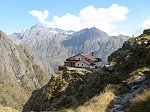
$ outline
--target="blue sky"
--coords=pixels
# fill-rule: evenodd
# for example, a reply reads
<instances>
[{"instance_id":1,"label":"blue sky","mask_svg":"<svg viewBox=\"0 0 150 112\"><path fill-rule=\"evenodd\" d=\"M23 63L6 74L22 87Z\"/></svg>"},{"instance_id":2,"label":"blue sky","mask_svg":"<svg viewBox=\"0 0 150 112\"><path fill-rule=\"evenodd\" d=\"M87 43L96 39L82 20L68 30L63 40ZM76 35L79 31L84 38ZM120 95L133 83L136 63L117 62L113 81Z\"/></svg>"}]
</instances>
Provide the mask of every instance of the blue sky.
<instances>
[{"instance_id":1,"label":"blue sky","mask_svg":"<svg viewBox=\"0 0 150 112\"><path fill-rule=\"evenodd\" d=\"M66 30L75 30L77 31L86 27L96 27L104 31L105 31L111 35L116 35L120 33L131 35L135 35L139 33L145 28L150 28L150 12L149 14L150 9L149 4L150 6L150 0L1 0L0 19L0 30L2 30L7 33L12 33L17 32L21 30L29 28L37 23L40 23L46 26L51 27L57 27Z\"/></svg>"}]
</instances>

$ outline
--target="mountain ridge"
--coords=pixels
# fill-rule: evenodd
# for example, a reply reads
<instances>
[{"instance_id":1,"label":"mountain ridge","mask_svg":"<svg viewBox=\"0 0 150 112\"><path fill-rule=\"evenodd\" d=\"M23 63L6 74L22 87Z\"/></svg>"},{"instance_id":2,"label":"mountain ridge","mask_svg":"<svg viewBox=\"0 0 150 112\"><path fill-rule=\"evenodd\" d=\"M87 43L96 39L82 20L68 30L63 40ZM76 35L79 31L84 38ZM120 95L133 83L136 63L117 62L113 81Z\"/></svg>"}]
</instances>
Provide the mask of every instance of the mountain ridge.
<instances>
[{"instance_id":1,"label":"mountain ridge","mask_svg":"<svg viewBox=\"0 0 150 112\"><path fill-rule=\"evenodd\" d=\"M106 59L108 55L122 46L123 42L129 38L130 37L121 35L117 36L116 41L118 44L117 43L112 51L112 49L109 45L111 44L111 37L113 38L111 35L110 37L107 33L100 30L94 27L90 28L87 28L77 32L75 32L71 35L63 35L65 34L50 32L52 31L48 28L47 27L43 27L40 30L41 26L37 25L36 25L29 30L26 30L26 31L20 34L17 34L17 35L13 34L10 36L16 41L20 41L19 43L24 46L28 47L33 53L43 64L43 65L47 70L48 71L52 73L52 71L57 71L57 65L63 62L66 58L77 54L81 52L85 52L90 54L92 52L96 52L95 55L102 59L102 65L106 63L107 61ZM108 50L105 51L107 52L102 52L105 48L102 46L106 46ZM19 37L18 35L21 35L24 37ZM20 40L19 40L20 38L22 39ZM17 39L18 37L18 40L15 39Z\"/></svg>"}]
</instances>

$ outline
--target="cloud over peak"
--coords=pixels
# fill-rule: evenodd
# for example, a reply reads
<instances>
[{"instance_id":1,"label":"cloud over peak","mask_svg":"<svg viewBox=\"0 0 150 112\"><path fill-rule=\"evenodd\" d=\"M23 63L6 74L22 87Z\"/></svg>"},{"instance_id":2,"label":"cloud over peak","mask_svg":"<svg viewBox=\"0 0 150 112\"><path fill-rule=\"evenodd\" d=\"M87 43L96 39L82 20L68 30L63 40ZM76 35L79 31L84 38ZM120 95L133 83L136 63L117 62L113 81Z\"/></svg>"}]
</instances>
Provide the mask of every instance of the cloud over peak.
<instances>
[{"instance_id":1,"label":"cloud over peak","mask_svg":"<svg viewBox=\"0 0 150 112\"><path fill-rule=\"evenodd\" d=\"M46 21L49 12L46 10L42 12L43 11L33 10L29 12L29 13L36 17L37 17L40 22L45 24L50 27L55 27L66 30L73 30L77 31L82 29L85 28L96 27L111 34L115 31L116 27L115 23L121 21L125 20L128 12L128 8L124 6L121 6L117 4L112 4L110 7L106 8L95 8L95 7L91 5L84 8L80 10L79 14L78 15L74 15L69 13L67 13L63 16L62 17L54 16L52 21Z\"/></svg>"},{"instance_id":2,"label":"cloud over peak","mask_svg":"<svg viewBox=\"0 0 150 112\"><path fill-rule=\"evenodd\" d=\"M48 18L49 11L48 10L42 11L44 12L37 10L31 10L33 11L29 11L29 15L30 14L35 17L37 17L40 22L42 23L46 23L46 19Z\"/></svg>"}]
</instances>

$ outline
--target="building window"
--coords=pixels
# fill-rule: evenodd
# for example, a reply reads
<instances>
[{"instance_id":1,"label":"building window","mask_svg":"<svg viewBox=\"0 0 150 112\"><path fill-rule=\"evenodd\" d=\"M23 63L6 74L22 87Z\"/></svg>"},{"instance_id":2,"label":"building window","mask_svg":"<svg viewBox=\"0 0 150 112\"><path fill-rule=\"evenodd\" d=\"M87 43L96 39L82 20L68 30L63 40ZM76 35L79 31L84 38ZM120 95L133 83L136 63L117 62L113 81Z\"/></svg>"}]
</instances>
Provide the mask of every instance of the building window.
<instances>
[{"instance_id":1,"label":"building window","mask_svg":"<svg viewBox=\"0 0 150 112\"><path fill-rule=\"evenodd\" d=\"M83 64L82 65L83 67Z\"/></svg>"},{"instance_id":2,"label":"building window","mask_svg":"<svg viewBox=\"0 0 150 112\"><path fill-rule=\"evenodd\" d=\"M79 59L80 61L80 58Z\"/></svg>"},{"instance_id":3,"label":"building window","mask_svg":"<svg viewBox=\"0 0 150 112\"><path fill-rule=\"evenodd\" d=\"M78 65L79 67L79 64Z\"/></svg>"}]
</instances>

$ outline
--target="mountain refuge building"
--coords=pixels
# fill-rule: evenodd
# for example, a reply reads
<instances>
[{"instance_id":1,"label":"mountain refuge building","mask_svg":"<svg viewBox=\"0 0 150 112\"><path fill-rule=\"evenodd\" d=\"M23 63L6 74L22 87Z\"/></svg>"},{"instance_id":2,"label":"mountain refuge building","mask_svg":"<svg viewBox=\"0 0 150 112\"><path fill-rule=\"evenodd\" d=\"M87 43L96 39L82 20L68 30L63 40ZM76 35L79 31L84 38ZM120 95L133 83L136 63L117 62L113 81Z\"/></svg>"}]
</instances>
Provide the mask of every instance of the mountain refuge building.
<instances>
[{"instance_id":1,"label":"mountain refuge building","mask_svg":"<svg viewBox=\"0 0 150 112\"><path fill-rule=\"evenodd\" d=\"M101 64L100 63L101 59L89 54L83 53L79 53L81 54L78 54L74 56L68 58L64 61L64 65L59 65L59 70L64 69L61 67L69 67L78 68L91 69L95 69L99 68Z\"/></svg>"}]
</instances>

